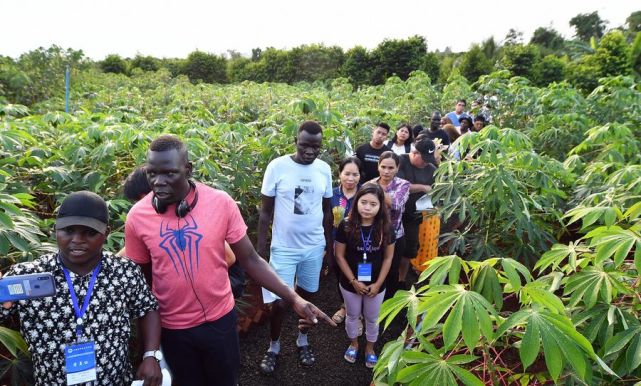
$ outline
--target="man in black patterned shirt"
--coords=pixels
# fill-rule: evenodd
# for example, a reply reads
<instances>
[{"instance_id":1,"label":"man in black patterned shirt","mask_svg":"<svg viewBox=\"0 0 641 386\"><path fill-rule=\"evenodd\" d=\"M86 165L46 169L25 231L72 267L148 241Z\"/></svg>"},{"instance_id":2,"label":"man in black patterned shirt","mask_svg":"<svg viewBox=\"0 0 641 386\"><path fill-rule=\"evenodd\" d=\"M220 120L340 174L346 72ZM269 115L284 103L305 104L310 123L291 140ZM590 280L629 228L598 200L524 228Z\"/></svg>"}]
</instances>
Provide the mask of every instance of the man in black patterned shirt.
<instances>
[{"instance_id":1,"label":"man in black patterned shirt","mask_svg":"<svg viewBox=\"0 0 641 386\"><path fill-rule=\"evenodd\" d=\"M147 354L138 370L136 379L144 379L144 386L159 386L162 379L159 361L160 321L157 302L151 293L138 266L126 258L117 257L102 250L108 231L108 211L105 201L96 194L87 191L69 194L60 207L56 222L56 238L59 249L58 253L44 255L30 262L16 264L9 269L6 276L49 272L54 276L56 295L39 299L24 300L4 304L0 316L3 321L16 312L19 316L21 332L26 341L33 360L36 384L49 386L78 384L93 385L129 385L133 379L128 350L130 334L130 320L140 318L143 344ZM80 342L91 343L95 354L95 375L89 375L79 382L70 379L65 361L67 352ZM88 295L89 301L85 309L84 300Z\"/></svg>"}]
</instances>

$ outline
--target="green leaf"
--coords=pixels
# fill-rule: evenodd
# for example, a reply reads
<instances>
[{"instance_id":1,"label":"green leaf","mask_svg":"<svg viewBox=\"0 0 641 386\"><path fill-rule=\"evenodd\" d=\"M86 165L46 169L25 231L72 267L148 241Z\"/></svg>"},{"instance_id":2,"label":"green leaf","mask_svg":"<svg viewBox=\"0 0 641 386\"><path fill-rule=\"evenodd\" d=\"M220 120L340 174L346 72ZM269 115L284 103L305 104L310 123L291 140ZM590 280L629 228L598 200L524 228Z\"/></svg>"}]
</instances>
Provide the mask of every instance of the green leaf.
<instances>
[{"instance_id":1,"label":"green leaf","mask_svg":"<svg viewBox=\"0 0 641 386\"><path fill-rule=\"evenodd\" d=\"M490 265L491 259L481 263L475 268L473 270L470 281L472 290L481 294L491 303L494 303L498 309L502 309L503 299L503 292L499 282L497 270Z\"/></svg>"},{"instance_id":2,"label":"green leaf","mask_svg":"<svg viewBox=\"0 0 641 386\"><path fill-rule=\"evenodd\" d=\"M428 267L419 275L418 283L422 282L428 278L430 278L429 284L431 285L444 284L446 277L452 285L459 282L460 273L461 269L467 269L467 263L465 262L459 257L455 255L437 257L431 260L427 263Z\"/></svg>"},{"instance_id":3,"label":"green leaf","mask_svg":"<svg viewBox=\"0 0 641 386\"><path fill-rule=\"evenodd\" d=\"M599 298L605 303L610 303L614 297L621 293L630 293L631 291L622 283L618 280L619 273L615 272L605 272L599 267L587 267L578 273L571 276L567 282L564 291L564 295L570 295L569 306L572 307L576 306L579 302L583 301L587 309L592 308L597 302Z\"/></svg>"},{"instance_id":4,"label":"green leaf","mask_svg":"<svg viewBox=\"0 0 641 386\"><path fill-rule=\"evenodd\" d=\"M539 352L540 346L540 334L539 330L538 323L529 323L527 327L520 346L519 351L520 357L523 364L524 369L527 369L534 361L537 357Z\"/></svg>"},{"instance_id":5,"label":"green leaf","mask_svg":"<svg viewBox=\"0 0 641 386\"><path fill-rule=\"evenodd\" d=\"M576 262L578 254L581 253L588 252L590 249L576 245L571 241L569 245L559 244L554 244L550 250L544 253L535 265L535 269L537 269L541 272L551 266L553 270L559 267L565 258L568 257L568 265L574 270L576 270Z\"/></svg>"},{"instance_id":6,"label":"green leaf","mask_svg":"<svg viewBox=\"0 0 641 386\"><path fill-rule=\"evenodd\" d=\"M451 366L451 370L456 376L464 385L471 386L483 386L484 384L483 382L470 372L460 367L455 366Z\"/></svg>"},{"instance_id":7,"label":"green leaf","mask_svg":"<svg viewBox=\"0 0 641 386\"><path fill-rule=\"evenodd\" d=\"M522 301L527 301L528 300L556 313L565 314L565 307L560 299L555 295L544 288L542 286L540 282L532 282L527 284L522 288L521 293Z\"/></svg>"},{"instance_id":8,"label":"green leaf","mask_svg":"<svg viewBox=\"0 0 641 386\"><path fill-rule=\"evenodd\" d=\"M641 237L638 237L635 233L628 229L623 229L613 226L594 235L590 244L592 247L596 247L597 255L597 260L601 262L613 256L617 268L623 261L630 252L635 243L641 242Z\"/></svg>"},{"instance_id":9,"label":"green leaf","mask_svg":"<svg viewBox=\"0 0 641 386\"><path fill-rule=\"evenodd\" d=\"M606 357L612 354L621 350L636 336L641 333L641 327L637 326L637 327L630 328L619 333L614 336L607 341L604 350Z\"/></svg>"},{"instance_id":10,"label":"green leaf","mask_svg":"<svg viewBox=\"0 0 641 386\"><path fill-rule=\"evenodd\" d=\"M626 353L626 364L628 372L631 373L641 364L641 335L637 334L634 338L630 344Z\"/></svg>"},{"instance_id":11,"label":"green leaf","mask_svg":"<svg viewBox=\"0 0 641 386\"><path fill-rule=\"evenodd\" d=\"M526 282L532 279L530 274L526 267L516 261L512 259L502 258L501 263L510 284L514 292L518 292L521 287L521 280L519 274L517 273L517 269L524 275Z\"/></svg>"},{"instance_id":12,"label":"green leaf","mask_svg":"<svg viewBox=\"0 0 641 386\"><path fill-rule=\"evenodd\" d=\"M0 326L0 343L10 352L13 357L17 357L19 351L26 356L29 356L28 347L26 343L18 331L12 330L6 327Z\"/></svg>"},{"instance_id":13,"label":"green leaf","mask_svg":"<svg viewBox=\"0 0 641 386\"><path fill-rule=\"evenodd\" d=\"M554 337L554 332L547 326L540 324L541 336L543 343L545 363L552 378L556 381L558 378L564 365L564 361L559 347Z\"/></svg>"},{"instance_id":14,"label":"green leaf","mask_svg":"<svg viewBox=\"0 0 641 386\"><path fill-rule=\"evenodd\" d=\"M479 321L477 321L477 316L473 302L469 301L465 301L464 303L462 319L462 333L464 341L467 346L472 352L478 342L480 335ZM486 312L480 312L479 315L486 314ZM490 339L492 337L487 337Z\"/></svg>"},{"instance_id":15,"label":"green leaf","mask_svg":"<svg viewBox=\"0 0 641 386\"><path fill-rule=\"evenodd\" d=\"M412 305L412 303L418 303L418 298L414 292L400 290L402 291L397 291L393 298L389 299L383 303L379 314L378 323L384 323L384 328L385 330L398 314L401 311L407 307Z\"/></svg>"},{"instance_id":16,"label":"green leaf","mask_svg":"<svg viewBox=\"0 0 641 386\"><path fill-rule=\"evenodd\" d=\"M458 336L461 331L463 310L465 303L465 297L460 297L459 300L454 307L452 311L447 318L443 326L443 332L444 346L446 350L451 348L455 343Z\"/></svg>"},{"instance_id":17,"label":"green leaf","mask_svg":"<svg viewBox=\"0 0 641 386\"><path fill-rule=\"evenodd\" d=\"M0 229L4 228L9 230L13 230L14 228L14 224L12 220L8 215L3 212L0 212Z\"/></svg>"},{"instance_id":18,"label":"green leaf","mask_svg":"<svg viewBox=\"0 0 641 386\"><path fill-rule=\"evenodd\" d=\"M629 220L629 221L633 220L637 218L641 215L641 201L639 201L626 210L626 211L623 215L624 218Z\"/></svg>"},{"instance_id":19,"label":"green leaf","mask_svg":"<svg viewBox=\"0 0 641 386\"><path fill-rule=\"evenodd\" d=\"M26 252L30 250L30 246L28 242L22 238L15 235L10 232L5 234L9 240L14 247L21 251Z\"/></svg>"}]
</instances>

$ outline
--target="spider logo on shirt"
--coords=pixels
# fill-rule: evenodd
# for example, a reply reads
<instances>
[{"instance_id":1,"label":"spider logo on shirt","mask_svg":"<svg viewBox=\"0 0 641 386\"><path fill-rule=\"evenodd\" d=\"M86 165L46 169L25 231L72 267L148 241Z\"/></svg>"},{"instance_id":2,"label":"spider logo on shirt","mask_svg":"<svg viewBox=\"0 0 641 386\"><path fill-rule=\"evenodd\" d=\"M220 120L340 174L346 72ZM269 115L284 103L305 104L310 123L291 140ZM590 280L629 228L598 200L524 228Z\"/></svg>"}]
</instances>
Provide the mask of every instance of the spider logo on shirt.
<instances>
[{"instance_id":1,"label":"spider logo on shirt","mask_svg":"<svg viewBox=\"0 0 641 386\"><path fill-rule=\"evenodd\" d=\"M172 263L177 274L181 273L178 269L178 265L180 266L182 273L186 278L193 277L194 271L194 265L197 272L199 265L199 244L204 235L197 232L198 226L193 216L189 215L184 218L185 224L177 229L172 228L169 222L162 221L160 225L160 236L162 239L159 245L168 255ZM177 225L180 226L180 219Z\"/></svg>"}]
</instances>

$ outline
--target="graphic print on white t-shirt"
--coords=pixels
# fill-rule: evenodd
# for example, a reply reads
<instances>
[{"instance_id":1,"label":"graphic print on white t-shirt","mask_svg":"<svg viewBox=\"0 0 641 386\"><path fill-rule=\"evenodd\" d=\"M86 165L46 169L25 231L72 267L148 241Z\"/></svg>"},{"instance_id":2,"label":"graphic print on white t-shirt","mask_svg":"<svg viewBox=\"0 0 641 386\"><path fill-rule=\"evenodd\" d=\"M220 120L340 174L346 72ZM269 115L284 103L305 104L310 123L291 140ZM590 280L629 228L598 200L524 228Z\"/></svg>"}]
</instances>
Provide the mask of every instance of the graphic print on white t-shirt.
<instances>
[{"instance_id":1,"label":"graphic print on white t-shirt","mask_svg":"<svg viewBox=\"0 0 641 386\"><path fill-rule=\"evenodd\" d=\"M308 185L298 185L294 190L294 214L300 215L304 215L312 213L314 205L319 203L315 203L314 190L314 186ZM310 182L312 180L306 180Z\"/></svg>"}]
</instances>

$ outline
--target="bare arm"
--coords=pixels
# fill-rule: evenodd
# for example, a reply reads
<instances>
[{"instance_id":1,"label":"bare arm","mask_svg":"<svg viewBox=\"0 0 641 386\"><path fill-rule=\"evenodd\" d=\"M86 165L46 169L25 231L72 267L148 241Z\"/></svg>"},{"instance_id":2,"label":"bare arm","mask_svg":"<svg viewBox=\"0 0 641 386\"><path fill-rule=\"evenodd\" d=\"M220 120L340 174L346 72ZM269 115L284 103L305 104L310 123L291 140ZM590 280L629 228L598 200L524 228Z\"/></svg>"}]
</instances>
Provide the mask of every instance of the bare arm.
<instances>
[{"instance_id":1,"label":"bare arm","mask_svg":"<svg viewBox=\"0 0 641 386\"><path fill-rule=\"evenodd\" d=\"M410 184L409 192L412 193L428 193L432 190L430 185L416 184Z\"/></svg>"},{"instance_id":2,"label":"bare arm","mask_svg":"<svg viewBox=\"0 0 641 386\"><path fill-rule=\"evenodd\" d=\"M341 243L337 241L335 248L335 254L337 263L345 276L353 287L357 292L359 294L363 295L367 293L367 287L362 283L357 280L357 276L355 276L344 257L345 256L346 244Z\"/></svg>"},{"instance_id":3,"label":"bare arm","mask_svg":"<svg viewBox=\"0 0 641 386\"><path fill-rule=\"evenodd\" d=\"M257 233L257 246L258 252L263 258L267 258L268 254L267 235L269 228L272 223L273 219L275 198L263 195L261 195L262 202L260 211L259 212L259 217Z\"/></svg>"},{"instance_id":4,"label":"bare arm","mask_svg":"<svg viewBox=\"0 0 641 386\"><path fill-rule=\"evenodd\" d=\"M323 206L323 223L326 246L325 249L326 258L328 261L333 258L334 249L333 236L333 217L331 203L331 198L323 198L322 204Z\"/></svg>"},{"instance_id":5,"label":"bare arm","mask_svg":"<svg viewBox=\"0 0 641 386\"><path fill-rule=\"evenodd\" d=\"M155 310L149 312L139 320L139 324L143 342L144 352L160 350L160 338L161 326L159 312ZM136 378L144 380L144 386L160 386L162 381L162 373L158 361L153 357L146 357L142 362L138 369Z\"/></svg>"},{"instance_id":6,"label":"bare arm","mask_svg":"<svg viewBox=\"0 0 641 386\"><path fill-rule=\"evenodd\" d=\"M151 287L152 289L152 268L151 263L146 263L148 264L138 264L140 267L146 282L150 289Z\"/></svg>"},{"instance_id":7,"label":"bare arm","mask_svg":"<svg viewBox=\"0 0 641 386\"><path fill-rule=\"evenodd\" d=\"M378 276L378 280L374 283L369 286L368 296L373 297L377 295L381 286L382 286L390 270L394 254L395 244L393 243L386 246L384 253L384 259L381 268L381 270ZM373 286L376 290L371 290Z\"/></svg>"}]
</instances>

